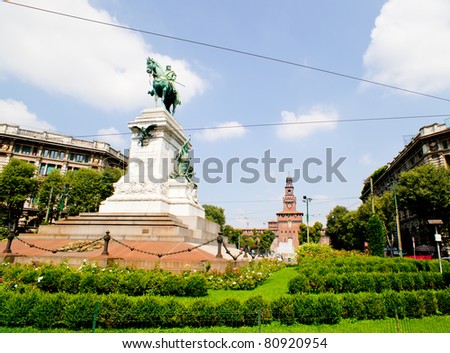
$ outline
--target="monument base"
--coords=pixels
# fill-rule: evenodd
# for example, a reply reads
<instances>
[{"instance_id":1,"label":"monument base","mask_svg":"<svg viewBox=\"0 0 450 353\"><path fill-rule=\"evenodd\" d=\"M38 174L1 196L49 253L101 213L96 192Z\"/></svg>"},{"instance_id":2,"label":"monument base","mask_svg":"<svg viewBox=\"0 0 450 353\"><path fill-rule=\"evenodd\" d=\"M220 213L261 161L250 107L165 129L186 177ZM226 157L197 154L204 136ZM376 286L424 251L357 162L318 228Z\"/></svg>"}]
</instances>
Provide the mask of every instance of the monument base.
<instances>
[{"instance_id":1,"label":"monument base","mask_svg":"<svg viewBox=\"0 0 450 353\"><path fill-rule=\"evenodd\" d=\"M38 237L56 238L61 237L72 239L97 239L103 237L108 230L113 239L153 242L184 242L202 244L216 238L219 232L219 225L205 219L205 213L197 198L197 185L191 181L193 173L189 155L190 141L185 135L181 126L165 108L144 109L140 116L127 125L134 132L131 141L128 168L126 173L114 186L114 194L101 203L98 213L85 213L59 221L52 225L40 226Z\"/></svg>"},{"instance_id":2,"label":"monument base","mask_svg":"<svg viewBox=\"0 0 450 353\"><path fill-rule=\"evenodd\" d=\"M59 221L52 225L39 226L38 236L41 238L54 238L63 237L74 240L89 239L97 239L103 237L109 230L111 237L118 240L153 241L187 242L200 244L215 239L219 231L219 225L197 216L188 216L176 217L172 214L164 213L151 214L139 213L132 214L128 213L117 214L95 213L83 213L78 216L68 217L67 219Z\"/></svg>"}]
</instances>

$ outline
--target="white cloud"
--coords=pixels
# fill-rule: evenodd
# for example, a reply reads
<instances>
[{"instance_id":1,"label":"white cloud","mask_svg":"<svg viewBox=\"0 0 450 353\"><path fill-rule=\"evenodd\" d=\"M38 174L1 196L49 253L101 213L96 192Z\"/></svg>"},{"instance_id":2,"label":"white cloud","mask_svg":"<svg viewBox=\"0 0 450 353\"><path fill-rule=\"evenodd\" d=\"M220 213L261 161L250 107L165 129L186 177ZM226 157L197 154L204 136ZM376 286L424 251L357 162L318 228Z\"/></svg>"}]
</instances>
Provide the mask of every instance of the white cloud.
<instances>
[{"instance_id":1,"label":"white cloud","mask_svg":"<svg viewBox=\"0 0 450 353\"><path fill-rule=\"evenodd\" d=\"M333 108L319 106L315 106L308 113L297 115L294 113L286 111L281 111L282 121L282 125L277 126L277 134L280 138L289 140L306 137L323 130L331 130L336 128L339 115L337 111Z\"/></svg>"},{"instance_id":2,"label":"white cloud","mask_svg":"<svg viewBox=\"0 0 450 353\"><path fill-rule=\"evenodd\" d=\"M368 153L366 153L359 159L359 163L366 166L374 166L378 165L378 162L375 161L372 156Z\"/></svg>"},{"instance_id":3,"label":"white cloud","mask_svg":"<svg viewBox=\"0 0 450 353\"><path fill-rule=\"evenodd\" d=\"M157 60L163 65L171 64L179 79L186 87L178 87L184 104L194 96L202 93L205 87L205 82L191 70L188 63L183 60L172 58L153 52L140 34L113 27L96 24L28 9L13 5L3 4L0 25L0 45L3 53L0 57L0 75L4 77L15 76L40 88L53 93L63 94L103 109L134 109L152 105L153 98L146 94L150 88L148 76L146 72L146 59L149 55ZM86 0L41 0L35 1L23 0L22 3L97 20L117 24L121 24L107 12L95 8Z\"/></svg>"},{"instance_id":4,"label":"white cloud","mask_svg":"<svg viewBox=\"0 0 450 353\"><path fill-rule=\"evenodd\" d=\"M121 134L116 128L112 127L107 127L109 128L104 128L100 129L97 133L98 136L95 139L99 141L106 142L110 144L112 148L123 151L125 149L130 147L130 143L129 136Z\"/></svg>"},{"instance_id":5,"label":"white cloud","mask_svg":"<svg viewBox=\"0 0 450 353\"><path fill-rule=\"evenodd\" d=\"M373 80L402 87L408 89L429 92L436 92L450 87L450 25L450 0L390 0L384 5L372 31L370 44L364 55L364 63L368 69L367 78Z\"/></svg>"},{"instance_id":6,"label":"white cloud","mask_svg":"<svg viewBox=\"0 0 450 353\"><path fill-rule=\"evenodd\" d=\"M207 129L195 134L198 139L205 140L211 142L221 140L226 140L234 138L240 138L246 134L246 129L239 123L235 121L230 121L232 122L227 122L219 124L215 128Z\"/></svg>"},{"instance_id":7,"label":"white cloud","mask_svg":"<svg viewBox=\"0 0 450 353\"><path fill-rule=\"evenodd\" d=\"M46 121L40 120L38 118L35 114L29 111L27 107L23 102L10 99L0 100L0 123L6 123L14 125L18 125L25 129L29 128L41 130L54 130L54 127Z\"/></svg>"}]
</instances>

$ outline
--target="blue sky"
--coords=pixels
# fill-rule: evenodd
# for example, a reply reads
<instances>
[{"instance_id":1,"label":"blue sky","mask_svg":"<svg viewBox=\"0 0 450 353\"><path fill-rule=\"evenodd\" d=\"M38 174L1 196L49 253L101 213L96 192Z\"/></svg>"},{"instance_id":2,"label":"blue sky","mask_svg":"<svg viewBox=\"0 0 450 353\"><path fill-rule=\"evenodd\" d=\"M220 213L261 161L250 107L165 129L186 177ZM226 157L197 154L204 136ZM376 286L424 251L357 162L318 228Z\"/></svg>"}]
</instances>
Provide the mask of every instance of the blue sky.
<instances>
[{"instance_id":1,"label":"blue sky","mask_svg":"<svg viewBox=\"0 0 450 353\"><path fill-rule=\"evenodd\" d=\"M99 135L96 139L110 142L115 149L128 148L130 135L127 126L143 109L156 106L148 94L149 86L145 64L146 56L152 56L164 65L170 64L184 87L179 86L182 102L175 115L192 139L194 155L201 160L196 166L200 202L225 207L228 223L237 226L263 227L281 208L285 177L315 157L306 176L302 175L295 185L299 211L306 212L305 204L299 201L304 194L313 199L310 205L310 222L323 221L330 210L338 204L354 209L360 204L358 198L365 178L377 168L390 161L404 146L403 136L416 134L421 126L444 122L444 117L351 122L345 120L450 114L449 101L404 92L297 66L166 38L63 17L2 2L0 8L0 122L19 124L25 128L40 128L74 136ZM301 0L155 1L17 0L17 2L73 15L247 52L387 84L443 98L450 99L450 4L447 0L369 0ZM215 157L223 163L225 171L208 175L221 178L216 184L205 181L202 166ZM346 181L339 180L335 174L326 181L326 151L332 151L331 164L345 157L338 169ZM250 165L261 175L255 183L244 183L239 179L252 177L240 165L247 157L259 161ZM264 177L263 158L267 150L277 162L270 165L270 175L274 180ZM281 171L277 163L284 158L291 158L293 162ZM210 130L191 129L234 125L230 128ZM248 125L281 123L302 123L257 127ZM308 182L308 177L323 177L319 182ZM227 162L232 172L225 173Z\"/></svg>"}]
</instances>

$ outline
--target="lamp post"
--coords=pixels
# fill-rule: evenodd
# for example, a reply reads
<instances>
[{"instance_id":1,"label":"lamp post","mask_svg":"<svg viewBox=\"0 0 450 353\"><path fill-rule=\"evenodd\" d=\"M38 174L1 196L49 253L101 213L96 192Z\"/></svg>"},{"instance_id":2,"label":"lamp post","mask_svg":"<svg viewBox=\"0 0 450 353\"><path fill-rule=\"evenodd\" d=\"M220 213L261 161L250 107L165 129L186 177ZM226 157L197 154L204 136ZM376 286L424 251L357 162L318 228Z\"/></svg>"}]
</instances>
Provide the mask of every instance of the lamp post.
<instances>
[{"instance_id":1,"label":"lamp post","mask_svg":"<svg viewBox=\"0 0 450 353\"><path fill-rule=\"evenodd\" d=\"M312 198L308 198L307 196L303 196L303 202L306 202L306 212L307 230L307 243L309 243L309 202L313 201L312 200Z\"/></svg>"},{"instance_id":2,"label":"lamp post","mask_svg":"<svg viewBox=\"0 0 450 353\"><path fill-rule=\"evenodd\" d=\"M442 264L441 260L440 247L439 243L442 241L441 238L441 234L438 233L438 229L437 226L443 224L443 221L439 219L436 219L432 220L428 220L428 223L435 226L435 239L437 248L439 263L440 272L442 275Z\"/></svg>"}]
</instances>

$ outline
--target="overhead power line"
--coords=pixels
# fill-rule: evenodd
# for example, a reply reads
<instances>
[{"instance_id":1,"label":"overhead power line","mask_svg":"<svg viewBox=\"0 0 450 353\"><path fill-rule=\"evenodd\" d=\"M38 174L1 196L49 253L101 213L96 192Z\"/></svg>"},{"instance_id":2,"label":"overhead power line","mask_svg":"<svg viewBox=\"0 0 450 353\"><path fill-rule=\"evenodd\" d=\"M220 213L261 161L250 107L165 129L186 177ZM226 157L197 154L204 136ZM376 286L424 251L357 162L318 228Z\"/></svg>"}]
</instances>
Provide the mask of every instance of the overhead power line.
<instances>
[{"instance_id":1,"label":"overhead power line","mask_svg":"<svg viewBox=\"0 0 450 353\"><path fill-rule=\"evenodd\" d=\"M450 102L450 99L429 94L392 85L358 77L353 75L345 74L330 70L303 64L283 59L251 52L218 45L161 33L153 31L145 30L93 19L62 12L51 10L29 5L19 3L7 0L4 0L5 3L43 12L66 17L87 22L108 26L149 35L156 36L168 39L187 43L211 48L261 59L280 63L293 66L320 72L344 78L384 87L422 96L444 101Z\"/></svg>"},{"instance_id":2,"label":"overhead power line","mask_svg":"<svg viewBox=\"0 0 450 353\"><path fill-rule=\"evenodd\" d=\"M335 123L361 122L380 121L406 120L407 119L435 118L449 117L450 114L433 114L429 115L402 116L392 117L385 117L363 118L354 118L334 120L305 121L283 122L248 124L229 126L205 127L199 127L187 128L183 131L193 131L216 130L224 129L243 128L269 127L272 126L297 125L312 124ZM131 132L125 132L123 133L99 134L73 136L77 138L98 137L104 136L127 135L131 134Z\"/></svg>"}]
</instances>

